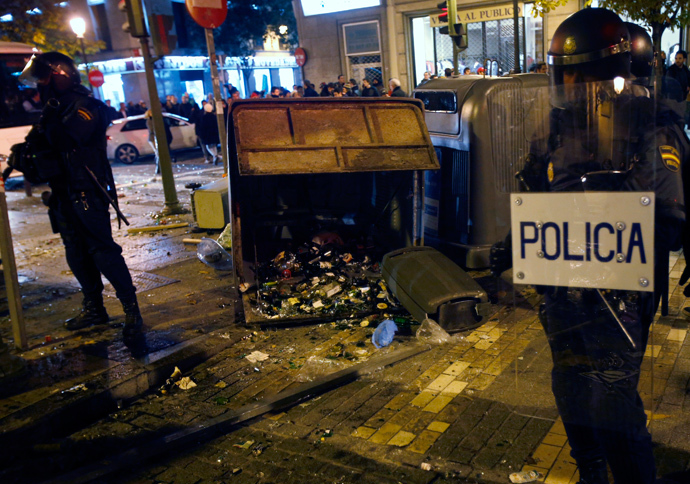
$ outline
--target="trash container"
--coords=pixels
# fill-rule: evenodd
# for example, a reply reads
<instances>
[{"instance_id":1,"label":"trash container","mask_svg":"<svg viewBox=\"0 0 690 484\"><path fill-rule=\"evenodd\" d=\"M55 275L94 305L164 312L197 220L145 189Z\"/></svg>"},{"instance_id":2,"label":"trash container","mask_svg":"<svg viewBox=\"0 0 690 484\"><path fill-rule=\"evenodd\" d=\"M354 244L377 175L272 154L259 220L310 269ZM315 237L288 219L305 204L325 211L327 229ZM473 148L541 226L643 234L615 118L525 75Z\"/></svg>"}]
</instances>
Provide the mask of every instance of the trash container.
<instances>
[{"instance_id":1,"label":"trash container","mask_svg":"<svg viewBox=\"0 0 690 484\"><path fill-rule=\"evenodd\" d=\"M262 265L301 241L311 239L314 233L325 232L360 241L381 257L390 250L423 244L421 221L423 193L423 170L436 170L439 166L426 126L421 102L413 99L376 99L354 98L341 99L304 98L247 100L235 101L231 107L232 128L229 133L230 161L229 169L234 273L241 292L250 286L260 287L259 270ZM251 289L242 294L243 317L247 323L291 324L324 318L313 314L263 315L252 306ZM290 267L281 270L290 282Z\"/></svg>"}]
</instances>

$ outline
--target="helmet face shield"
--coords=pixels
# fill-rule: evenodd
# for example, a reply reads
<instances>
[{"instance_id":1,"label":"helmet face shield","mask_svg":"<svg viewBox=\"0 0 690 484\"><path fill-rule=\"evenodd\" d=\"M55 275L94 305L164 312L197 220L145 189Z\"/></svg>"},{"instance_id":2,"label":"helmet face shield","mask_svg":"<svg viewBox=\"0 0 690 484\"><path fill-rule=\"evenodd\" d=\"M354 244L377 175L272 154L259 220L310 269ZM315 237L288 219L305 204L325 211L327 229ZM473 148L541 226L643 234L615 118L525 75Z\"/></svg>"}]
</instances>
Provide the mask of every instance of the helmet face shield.
<instances>
[{"instance_id":1,"label":"helmet face shield","mask_svg":"<svg viewBox=\"0 0 690 484\"><path fill-rule=\"evenodd\" d=\"M19 78L19 82L29 87L36 88L40 85L44 85L48 83L53 71L52 67L43 60L40 55L34 54L24 68Z\"/></svg>"}]
</instances>

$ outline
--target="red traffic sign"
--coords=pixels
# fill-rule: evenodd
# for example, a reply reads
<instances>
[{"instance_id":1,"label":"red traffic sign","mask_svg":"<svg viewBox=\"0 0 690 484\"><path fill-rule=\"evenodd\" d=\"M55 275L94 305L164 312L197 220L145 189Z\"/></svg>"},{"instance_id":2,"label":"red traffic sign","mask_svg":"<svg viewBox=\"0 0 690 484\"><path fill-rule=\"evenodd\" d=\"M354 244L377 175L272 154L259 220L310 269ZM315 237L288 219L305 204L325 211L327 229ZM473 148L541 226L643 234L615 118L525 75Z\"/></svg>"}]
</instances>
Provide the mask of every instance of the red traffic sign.
<instances>
[{"instance_id":1,"label":"red traffic sign","mask_svg":"<svg viewBox=\"0 0 690 484\"><path fill-rule=\"evenodd\" d=\"M296 62L299 67L301 67L305 65L307 61L307 56L306 52L303 48L299 47L300 48L295 49L294 55L295 59Z\"/></svg>"},{"instance_id":2,"label":"red traffic sign","mask_svg":"<svg viewBox=\"0 0 690 484\"><path fill-rule=\"evenodd\" d=\"M194 21L203 28L213 29L219 27L225 21L227 14L227 0L185 0L185 2L188 12Z\"/></svg>"},{"instance_id":3,"label":"red traffic sign","mask_svg":"<svg viewBox=\"0 0 690 484\"><path fill-rule=\"evenodd\" d=\"M102 72L96 69L89 72L88 77L89 81L91 85L97 88L102 86L104 83L104 76Z\"/></svg>"}]
</instances>

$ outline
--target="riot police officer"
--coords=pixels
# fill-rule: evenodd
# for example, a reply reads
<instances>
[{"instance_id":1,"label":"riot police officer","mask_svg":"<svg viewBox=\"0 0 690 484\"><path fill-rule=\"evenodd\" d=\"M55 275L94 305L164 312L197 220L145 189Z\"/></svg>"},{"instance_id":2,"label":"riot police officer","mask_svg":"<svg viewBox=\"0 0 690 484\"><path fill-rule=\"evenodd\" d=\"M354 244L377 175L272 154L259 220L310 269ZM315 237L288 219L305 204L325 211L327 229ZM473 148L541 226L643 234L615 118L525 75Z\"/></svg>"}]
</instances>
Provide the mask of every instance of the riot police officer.
<instances>
[{"instance_id":1,"label":"riot police officer","mask_svg":"<svg viewBox=\"0 0 690 484\"><path fill-rule=\"evenodd\" d=\"M83 306L79 315L64 322L68 330L77 330L91 325L108 323L109 318L103 303L101 274L112 283L126 315L123 333L126 340L141 334L142 320L132 279L123 257L121 247L113 241L109 210L109 202L116 206L117 197L112 173L106 153L106 129L109 123L107 108L102 102L91 97L89 91L81 85L80 75L72 59L60 53L51 52L32 56L19 79L26 84L37 88L45 105L39 125L34 128L27 143L30 150L40 145L39 171L51 173L47 178L52 191L48 204L51 223L55 232L59 232L64 243L67 263L81 286L83 297Z\"/></svg>"},{"instance_id":2,"label":"riot police officer","mask_svg":"<svg viewBox=\"0 0 690 484\"><path fill-rule=\"evenodd\" d=\"M656 196L655 229L655 293L563 287L540 287L545 301L539 314L553 355L552 389L579 471L581 484L608 484L607 463L617 484L649 484L654 483L656 471L643 404L637 390L649 329L668 275L668 250L678 250L685 213L680 165L688 153L688 147L676 124L655 113L655 100L643 85L630 83L632 64L638 77L649 72L646 48L632 49L630 32L616 14L605 9L587 8L568 17L555 31L548 55L553 110L549 113L549 139L536 140L519 179L532 191L654 191ZM492 255L494 267L501 269L500 248Z\"/></svg>"}]
</instances>

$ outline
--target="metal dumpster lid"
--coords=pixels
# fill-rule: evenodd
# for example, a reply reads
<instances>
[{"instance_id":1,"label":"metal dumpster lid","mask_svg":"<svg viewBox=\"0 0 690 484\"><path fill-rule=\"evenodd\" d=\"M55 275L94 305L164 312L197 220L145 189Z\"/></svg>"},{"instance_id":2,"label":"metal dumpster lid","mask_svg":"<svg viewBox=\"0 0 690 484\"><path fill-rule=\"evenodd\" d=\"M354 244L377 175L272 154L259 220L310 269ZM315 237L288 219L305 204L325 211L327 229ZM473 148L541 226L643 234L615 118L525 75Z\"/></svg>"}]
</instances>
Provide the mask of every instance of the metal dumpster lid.
<instances>
[{"instance_id":1,"label":"metal dumpster lid","mask_svg":"<svg viewBox=\"0 0 690 484\"><path fill-rule=\"evenodd\" d=\"M438 169L439 165L424 119L422 102L409 98L292 98L288 99L261 99L239 100L232 103L231 110L240 175L265 175Z\"/></svg>"}]
</instances>

